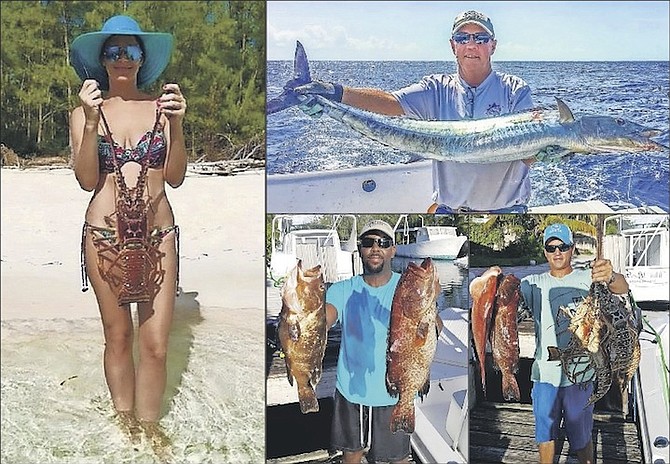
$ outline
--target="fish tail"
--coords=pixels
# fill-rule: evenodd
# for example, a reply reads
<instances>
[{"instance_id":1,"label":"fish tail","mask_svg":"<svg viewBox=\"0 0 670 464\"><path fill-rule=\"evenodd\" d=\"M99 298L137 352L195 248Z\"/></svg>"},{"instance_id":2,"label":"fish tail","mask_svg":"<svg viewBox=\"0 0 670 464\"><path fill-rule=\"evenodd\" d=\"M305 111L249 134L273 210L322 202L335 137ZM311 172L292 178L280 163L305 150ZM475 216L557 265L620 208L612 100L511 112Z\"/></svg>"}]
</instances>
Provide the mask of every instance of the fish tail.
<instances>
[{"instance_id":1,"label":"fish tail","mask_svg":"<svg viewBox=\"0 0 670 464\"><path fill-rule=\"evenodd\" d=\"M430 389L430 382L429 371L428 374L424 383L420 389L419 389L418 394L420 397L422 401L425 395L427 395Z\"/></svg>"},{"instance_id":2,"label":"fish tail","mask_svg":"<svg viewBox=\"0 0 670 464\"><path fill-rule=\"evenodd\" d=\"M390 426L391 432L396 433L401 430L407 433L413 433L415 428L415 416L413 402L410 402L409 404L399 401L394 408L391 415Z\"/></svg>"},{"instance_id":3,"label":"fish tail","mask_svg":"<svg viewBox=\"0 0 670 464\"><path fill-rule=\"evenodd\" d=\"M297 40L293 66L294 66L293 79L287 82L284 87L284 91L278 96L268 101L266 107L266 115L272 114L293 106L300 104L298 96L294 90L295 87L311 82L311 77L309 67L309 63L304 48L301 43Z\"/></svg>"},{"instance_id":4,"label":"fish tail","mask_svg":"<svg viewBox=\"0 0 670 464\"><path fill-rule=\"evenodd\" d=\"M285 363L287 378L290 385L293 386L293 377L290 363L288 357L285 357Z\"/></svg>"},{"instance_id":5,"label":"fish tail","mask_svg":"<svg viewBox=\"0 0 670 464\"><path fill-rule=\"evenodd\" d=\"M485 378L486 374L485 364L483 361L480 365L481 379L482 387L484 398L486 398L486 382Z\"/></svg>"},{"instance_id":6,"label":"fish tail","mask_svg":"<svg viewBox=\"0 0 670 464\"><path fill-rule=\"evenodd\" d=\"M502 392L504 400L509 401L520 401L520 392L518 384L516 378L510 373L503 373L502 382Z\"/></svg>"},{"instance_id":7,"label":"fish tail","mask_svg":"<svg viewBox=\"0 0 670 464\"><path fill-rule=\"evenodd\" d=\"M312 412L319 412L319 406L315 391L309 386L299 386L298 391L299 402L301 411L304 414Z\"/></svg>"}]
</instances>

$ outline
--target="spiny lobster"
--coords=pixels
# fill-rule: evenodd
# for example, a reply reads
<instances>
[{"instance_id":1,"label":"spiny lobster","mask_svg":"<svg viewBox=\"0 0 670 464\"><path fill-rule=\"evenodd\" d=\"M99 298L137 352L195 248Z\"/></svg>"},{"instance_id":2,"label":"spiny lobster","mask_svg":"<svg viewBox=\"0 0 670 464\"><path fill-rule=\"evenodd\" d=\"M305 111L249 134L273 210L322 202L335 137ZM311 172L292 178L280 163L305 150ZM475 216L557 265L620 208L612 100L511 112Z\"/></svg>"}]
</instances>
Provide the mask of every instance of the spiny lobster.
<instances>
[{"instance_id":1,"label":"spiny lobster","mask_svg":"<svg viewBox=\"0 0 670 464\"><path fill-rule=\"evenodd\" d=\"M105 130L104 136L114 152L112 156L116 181L117 195L115 212L105 218L107 224L111 229L91 227L97 233L92 240L98 251L98 267L102 277L118 290L118 305L151 301L157 292L165 273L161 265L162 254L157 250L163 236L173 228L161 231L158 227L149 232L147 215L151 198L145 194L148 168L148 155L141 158L141 167L136 184L132 189L126 183L117 158L117 150L124 150L114 143L108 123L101 109L101 115ZM160 113L157 109L156 118L147 149L148 154L159 126Z\"/></svg>"},{"instance_id":2,"label":"spiny lobster","mask_svg":"<svg viewBox=\"0 0 670 464\"><path fill-rule=\"evenodd\" d=\"M569 329L572 337L565 349L553 351L550 346L550 359L560 359L566 376L574 383L579 383L594 380L595 388L587 404L593 404L605 395L610 388L614 377L618 377L620 388L629 383L640 362L639 327L628 295L614 295L604 283L597 282L592 284L588 295L574 311L563 308L557 316L557 322L562 316L570 319Z\"/></svg>"}]
</instances>

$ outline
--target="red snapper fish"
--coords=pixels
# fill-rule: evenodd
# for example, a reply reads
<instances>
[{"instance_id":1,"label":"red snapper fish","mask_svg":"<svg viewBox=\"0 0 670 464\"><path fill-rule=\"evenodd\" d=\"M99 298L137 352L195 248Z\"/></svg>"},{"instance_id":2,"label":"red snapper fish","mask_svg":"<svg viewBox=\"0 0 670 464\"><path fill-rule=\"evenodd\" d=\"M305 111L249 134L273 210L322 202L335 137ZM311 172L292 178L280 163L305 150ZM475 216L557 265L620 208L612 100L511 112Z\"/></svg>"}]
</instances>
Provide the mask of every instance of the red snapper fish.
<instances>
[{"instance_id":1,"label":"red snapper fish","mask_svg":"<svg viewBox=\"0 0 670 464\"><path fill-rule=\"evenodd\" d=\"M415 423L414 399L417 393L422 397L428 393L430 382L430 367L437 347L438 329L436 304L440 289L437 271L430 258L425 258L420 266L411 261L400 278L394 294L391 311L387 351L387 369L386 380L387 390L392 397L400 396L393 410L391 418L390 429L394 433L400 430L410 433L414 431Z\"/></svg>"},{"instance_id":2,"label":"red snapper fish","mask_svg":"<svg viewBox=\"0 0 670 464\"><path fill-rule=\"evenodd\" d=\"M279 318L278 331L279 337L284 354L288 381L292 387L294 377L297 385L300 408L303 414L320 411L315 389L322 375L322 364L327 341L327 335L325 301L325 289L320 265L307 270L302 270L302 262L298 261L297 265L289 274L281 290L282 306Z\"/></svg>"},{"instance_id":3,"label":"red snapper fish","mask_svg":"<svg viewBox=\"0 0 670 464\"><path fill-rule=\"evenodd\" d=\"M502 269L497 266L492 266L481 275L472 280L469 287L469 291L472 299L471 322L471 328L472 334L475 344L475 350L480 367L482 386L485 396L486 394L485 370L486 346L489 335L494 308L499 276L502 275Z\"/></svg>"}]
</instances>

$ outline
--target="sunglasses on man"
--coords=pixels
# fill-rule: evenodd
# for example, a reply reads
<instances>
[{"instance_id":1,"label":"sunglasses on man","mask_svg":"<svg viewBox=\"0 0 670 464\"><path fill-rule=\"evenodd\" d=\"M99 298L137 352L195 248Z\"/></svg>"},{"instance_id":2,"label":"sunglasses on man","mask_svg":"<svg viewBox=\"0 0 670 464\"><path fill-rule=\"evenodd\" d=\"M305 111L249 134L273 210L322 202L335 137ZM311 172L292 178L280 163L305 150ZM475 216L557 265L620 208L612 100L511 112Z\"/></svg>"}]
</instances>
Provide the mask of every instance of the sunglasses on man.
<instances>
[{"instance_id":1,"label":"sunglasses on man","mask_svg":"<svg viewBox=\"0 0 670 464\"><path fill-rule=\"evenodd\" d=\"M457 32L452 35L452 40L458 44L463 45L469 43L470 39L474 40L475 44L479 45L488 43L493 37L489 34L484 32L480 32L471 34L462 32Z\"/></svg>"},{"instance_id":2,"label":"sunglasses on man","mask_svg":"<svg viewBox=\"0 0 670 464\"><path fill-rule=\"evenodd\" d=\"M390 238L382 238L362 237L357 243L363 248L371 248L375 243L381 248L385 249L391 247L393 243Z\"/></svg>"},{"instance_id":3,"label":"sunglasses on man","mask_svg":"<svg viewBox=\"0 0 670 464\"><path fill-rule=\"evenodd\" d=\"M572 245L568 245L568 244L563 243L559 245L545 245L544 248L548 253L553 253L557 250L555 249L561 250L559 251L563 253L566 252L572 248Z\"/></svg>"},{"instance_id":4,"label":"sunglasses on man","mask_svg":"<svg viewBox=\"0 0 670 464\"><path fill-rule=\"evenodd\" d=\"M143 58L143 53L139 44L131 44L123 46L113 45L104 47L102 54L103 58L110 61L115 62L120 60L122 56L125 56L128 61L139 61Z\"/></svg>"}]
</instances>

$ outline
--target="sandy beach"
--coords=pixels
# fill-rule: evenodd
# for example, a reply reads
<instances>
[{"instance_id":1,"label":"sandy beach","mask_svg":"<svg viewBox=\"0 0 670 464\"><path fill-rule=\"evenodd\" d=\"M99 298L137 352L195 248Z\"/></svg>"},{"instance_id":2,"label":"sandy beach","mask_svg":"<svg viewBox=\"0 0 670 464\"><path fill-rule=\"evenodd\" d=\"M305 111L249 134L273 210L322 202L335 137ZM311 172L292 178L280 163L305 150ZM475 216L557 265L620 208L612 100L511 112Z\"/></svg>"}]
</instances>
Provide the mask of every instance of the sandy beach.
<instances>
[{"instance_id":1,"label":"sandy beach","mask_svg":"<svg viewBox=\"0 0 670 464\"><path fill-rule=\"evenodd\" d=\"M102 370L103 337L93 290L81 292L79 250L83 217L91 194L80 189L70 168L31 170L2 169L1 237L2 405L2 463L56 462L156 462L148 446L134 449L123 437L112 419L112 408ZM176 462L258 462L264 459L264 303L265 299L264 258L264 171L259 170L228 177L188 174L182 187L166 191L181 231L180 258L180 287L168 356L168 384L161 423L171 438Z\"/></svg>"}]
</instances>

